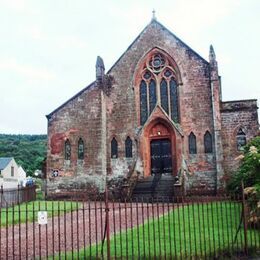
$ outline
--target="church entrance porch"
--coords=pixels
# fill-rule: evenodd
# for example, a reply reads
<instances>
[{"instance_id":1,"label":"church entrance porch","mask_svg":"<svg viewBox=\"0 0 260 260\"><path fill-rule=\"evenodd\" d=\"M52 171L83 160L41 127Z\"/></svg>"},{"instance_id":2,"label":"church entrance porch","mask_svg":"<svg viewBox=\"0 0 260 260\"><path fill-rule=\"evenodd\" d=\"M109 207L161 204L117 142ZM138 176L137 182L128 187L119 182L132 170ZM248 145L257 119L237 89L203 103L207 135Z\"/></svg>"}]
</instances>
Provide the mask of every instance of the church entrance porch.
<instances>
[{"instance_id":1,"label":"church entrance porch","mask_svg":"<svg viewBox=\"0 0 260 260\"><path fill-rule=\"evenodd\" d=\"M160 117L156 117L156 118L150 121L144 128L140 137L140 154L143 161L143 177L146 178L152 176L160 175L167 176L175 176L177 173L178 165L179 165L177 161L178 157L176 153L177 148L176 147L177 144L176 139L175 130L173 126L166 120Z\"/></svg>"},{"instance_id":2,"label":"church entrance porch","mask_svg":"<svg viewBox=\"0 0 260 260\"><path fill-rule=\"evenodd\" d=\"M151 175L171 175L172 173L172 158L171 147L171 143L170 139L156 139L151 141L150 145L151 155Z\"/></svg>"}]
</instances>

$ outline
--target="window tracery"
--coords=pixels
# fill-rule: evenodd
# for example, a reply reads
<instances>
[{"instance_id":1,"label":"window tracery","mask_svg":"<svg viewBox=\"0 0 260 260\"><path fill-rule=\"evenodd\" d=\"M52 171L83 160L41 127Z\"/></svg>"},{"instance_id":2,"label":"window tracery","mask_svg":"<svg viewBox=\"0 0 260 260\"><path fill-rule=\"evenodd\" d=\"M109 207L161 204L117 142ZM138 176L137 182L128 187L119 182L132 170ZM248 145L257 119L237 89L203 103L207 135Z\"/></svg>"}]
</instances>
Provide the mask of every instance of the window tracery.
<instances>
[{"instance_id":1,"label":"window tracery","mask_svg":"<svg viewBox=\"0 0 260 260\"><path fill-rule=\"evenodd\" d=\"M141 125L145 125L144 124L155 107L157 103L161 105L165 112L170 116L172 120L178 123L179 121L178 97L177 78L176 72L174 68L167 57L159 52L155 52L147 58L142 69L141 76L141 80L139 84L140 108L140 121Z\"/></svg>"}]
</instances>

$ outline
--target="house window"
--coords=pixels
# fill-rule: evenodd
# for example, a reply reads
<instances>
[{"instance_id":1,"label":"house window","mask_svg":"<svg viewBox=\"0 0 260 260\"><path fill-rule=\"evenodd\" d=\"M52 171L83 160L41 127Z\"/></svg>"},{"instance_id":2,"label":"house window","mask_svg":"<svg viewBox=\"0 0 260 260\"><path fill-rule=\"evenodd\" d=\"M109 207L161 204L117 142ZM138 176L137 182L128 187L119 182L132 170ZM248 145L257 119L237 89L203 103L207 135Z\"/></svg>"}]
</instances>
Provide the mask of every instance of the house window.
<instances>
[{"instance_id":1,"label":"house window","mask_svg":"<svg viewBox=\"0 0 260 260\"><path fill-rule=\"evenodd\" d=\"M84 142L81 137L78 142L78 158L79 160L83 160L84 158Z\"/></svg>"},{"instance_id":2,"label":"house window","mask_svg":"<svg viewBox=\"0 0 260 260\"><path fill-rule=\"evenodd\" d=\"M70 160L71 158L71 148L70 141L67 139L65 142L65 160Z\"/></svg>"},{"instance_id":3,"label":"house window","mask_svg":"<svg viewBox=\"0 0 260 260\"><path fill-rule=\"evenodd\" d=\"M132 157L132 141L130 137L128 136L126 140L125 141L125 157L130 158Z\"/></svg>"},{"instance_id":4,"label":"house window","mask_svg":"<svg viewBox=\"0 0 260 260\"><path fill-rule=\"evenodd\" d=\"M178 89L177 87L175 71L169 60L163 55L160 53L156 53L147 60L141 75L141 81L139 86L140 112L140 124L144 126L144 124L155 107L157 103L160 104L163 109L170 117L174 121L178 123L179 121L178 96Z\"/></svg>"},{"instance_id":5,"label":"house window","mask_svg":"<svg viewBox=\"0 0 260 260\"><path fill-rule=\"evenodd\" d=\"M11 177L14 177L14 168L15 167L11 166Z\"/></svg>"},{"instance_id":6,"label":"house window","mask_svg":"<svg viewBox=\"0 0 260 260\"><path fill-rule=\"evenodd\" d=\"M111 158L118 158L118 144L116 139L114 137L111 142Z\"/></svg>"},{"instance_id":7,"label":"house window","mask_svg":"<svg viewBox=\"0 0 260 260\"><path fill-rule=\"evenodd\" d=\"M189 136L189 153L191 154L195 154L197 153L196 142L196 137L192 131Z\"/></svg>"},{"instance_id":8,"label":"house window","mask_svg":"<svg viewBox=\"0 0 260 260\"><path fill-rule=\"evenodd\" d=\"M237 145L237 150L239 151L243 150L243 146L245 146L247 142L246 139L246 135L241 128L240 128L237 133L236 137Z\"/></svg>"},{"instance_id":9,"label":"house window","mask_svg":"<svg viewBox=\"0 0 260 260\"><path fill-rule=\"evenodd\" d=\"M205 135L204 136L204 149L205 153L212 153L213 149L212 142L212 137L209 131L206 131Z\"/></svg>"}]
</instances>

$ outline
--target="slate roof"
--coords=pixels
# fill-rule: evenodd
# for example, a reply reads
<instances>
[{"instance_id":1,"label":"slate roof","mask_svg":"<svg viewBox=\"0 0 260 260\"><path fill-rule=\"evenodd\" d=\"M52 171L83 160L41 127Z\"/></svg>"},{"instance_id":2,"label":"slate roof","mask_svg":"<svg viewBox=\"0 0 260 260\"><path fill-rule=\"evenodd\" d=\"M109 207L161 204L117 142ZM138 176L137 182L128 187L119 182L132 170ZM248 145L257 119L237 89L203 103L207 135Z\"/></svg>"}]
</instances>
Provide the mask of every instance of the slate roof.
<instances>
[{"instance_id":1,"label":"slate roof","mask_svg":"<svg viewBox=\"0 0 260 260\"><path fill-rule=\"evenodd\" d=\"M11 157L0 157L0 170L3 170L9 163L13 158Z\"/></svg>"}]
</instances>

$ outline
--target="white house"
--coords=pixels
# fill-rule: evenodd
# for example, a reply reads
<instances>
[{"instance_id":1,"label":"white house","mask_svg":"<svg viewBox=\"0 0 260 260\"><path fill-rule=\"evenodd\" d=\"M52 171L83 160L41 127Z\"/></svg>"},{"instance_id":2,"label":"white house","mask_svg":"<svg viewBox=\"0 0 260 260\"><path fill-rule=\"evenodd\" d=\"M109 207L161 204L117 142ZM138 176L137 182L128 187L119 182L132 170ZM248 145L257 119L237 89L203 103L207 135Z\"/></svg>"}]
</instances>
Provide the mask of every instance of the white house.
<instances>
[{"instance_id":1,"label":"white house","mask_svg":"<svg viewBox=\"0 0 260 260\"><path fill-rule=\"evenodd\" d=\"M17 187L17 185L21 183L26 177L26 173L22 167L22 166L17 165L13 157L0 157L0 185L3 185L4 188L10 188Z\"/></svg>"}]
</instances>

